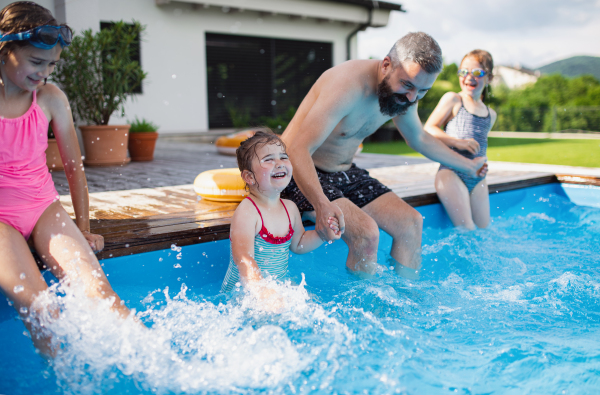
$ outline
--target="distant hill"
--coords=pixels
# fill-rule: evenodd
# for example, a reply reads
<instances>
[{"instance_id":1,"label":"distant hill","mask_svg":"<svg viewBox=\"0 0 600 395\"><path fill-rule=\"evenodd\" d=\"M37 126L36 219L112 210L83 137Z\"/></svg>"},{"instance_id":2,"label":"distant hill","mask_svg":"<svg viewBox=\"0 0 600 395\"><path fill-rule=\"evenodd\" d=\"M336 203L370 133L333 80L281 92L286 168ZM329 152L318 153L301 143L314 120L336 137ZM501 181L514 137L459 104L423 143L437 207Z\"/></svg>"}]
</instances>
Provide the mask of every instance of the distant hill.
<instances>
[{"instance_id":1,"label":"distant hill","mask_svg":"<svg viewBox=\"0 0 600 395\"><path fill-rule=\"evenodd\" d=\"M585 74L590 74L594 76L600 81L600 57L586 56L575 56L573 57L557 61L541 67L537 69L543 74L553 74L557 73L567 77L574 77Z\"/></svg>"}]
</instances>

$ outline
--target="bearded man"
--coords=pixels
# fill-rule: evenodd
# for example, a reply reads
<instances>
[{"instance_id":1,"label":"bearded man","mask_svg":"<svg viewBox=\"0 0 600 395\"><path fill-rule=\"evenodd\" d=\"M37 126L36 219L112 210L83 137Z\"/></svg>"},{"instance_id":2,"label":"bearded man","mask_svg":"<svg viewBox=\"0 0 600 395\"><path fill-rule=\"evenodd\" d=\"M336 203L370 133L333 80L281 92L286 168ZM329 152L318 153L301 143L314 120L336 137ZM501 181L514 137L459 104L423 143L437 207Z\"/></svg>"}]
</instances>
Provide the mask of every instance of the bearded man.
<instances>
[{"instance_id":1,"label":"bearded man","mask_svg":"<svg viewBox=\"0 0 600 395\"><path fill-rule=\"evenodd\" d=\"M470 160L456 153L424 130L417 114L417 103L431 88L442 68L442 56L440 47L434 39L425 33L408 33L396 42L384 60L352 60L329 69L317 80L303 101L283 135L294 170L292 180L281 196L295 202L305 219L314 220L317 231L323 240L333 240L334 234L328 224L328 218L334 216L338 219L343 239L350 249L346 264L351 271L373 273L376 267L380 227L393 237L391 253L397 273L412 275L420 268L421 255L422 216L385 186L351 162L362 140L372 134L382 125L391 119L409 146L429 158L465 173L483 176L487 172L486 157L481 157Z\"/></svg>"}]
</instances>

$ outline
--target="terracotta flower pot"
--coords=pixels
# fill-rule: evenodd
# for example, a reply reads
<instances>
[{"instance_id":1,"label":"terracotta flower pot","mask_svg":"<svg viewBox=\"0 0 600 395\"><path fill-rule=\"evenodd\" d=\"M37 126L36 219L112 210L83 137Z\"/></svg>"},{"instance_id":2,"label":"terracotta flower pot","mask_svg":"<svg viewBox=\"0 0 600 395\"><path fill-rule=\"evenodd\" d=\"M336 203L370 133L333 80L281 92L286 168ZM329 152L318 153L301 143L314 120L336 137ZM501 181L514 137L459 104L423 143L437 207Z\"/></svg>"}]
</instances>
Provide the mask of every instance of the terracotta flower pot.
<instances>
[{"instance_id":1,"label":"terracotta flower pot","mask_svg":"<svg viewBox=\"0 0 600 395\"><path fill-rule=\"evenodd\" d=\"M129 133L129 150L130 156L132 161L152 161L154 153L156 141L158 137L158 132L139 132L135 133Z\"/></svg>"},{"instance_id":2,"label":"terracotta flower pot","mask_svg":"<svg viewBox=\"0 0 600 395\"><path fill-rule=\"evenodd\" d=\"M129 125L93 125L89 126L80 126L83 139L85 154L84 164L87 166L109 166L122 165L127 163L131 160L127 155Z\"/></svg>"},{"instance_id":3,"label":"terracotta flower pot","mask_svg":"<svg viewBox=\"0 0 600 395\"><path fill-rule=\"evenodd\" d=\"M48 140L48 147L45 152L46 154L46 162L48 167L50 171L63 171L64 169L63 163L60 154L55 137Z\"/></svg>"}]
</instances>

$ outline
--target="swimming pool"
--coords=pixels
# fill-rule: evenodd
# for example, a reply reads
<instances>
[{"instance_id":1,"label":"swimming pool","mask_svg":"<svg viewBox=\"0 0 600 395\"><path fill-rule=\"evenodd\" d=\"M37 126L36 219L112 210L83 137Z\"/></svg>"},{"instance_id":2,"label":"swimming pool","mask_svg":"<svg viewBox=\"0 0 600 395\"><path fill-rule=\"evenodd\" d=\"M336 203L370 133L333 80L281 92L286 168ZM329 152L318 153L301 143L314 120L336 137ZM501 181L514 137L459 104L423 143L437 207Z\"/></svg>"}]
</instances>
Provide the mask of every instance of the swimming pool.
<instances>
[{"instance_id":1,"label":"swimming pool","mask_svg":"<svg viewBox=\"0 0 600 395\"><path fill-rule=\"evenodd\" d=\"M91 393L520 393L590 393L600 389L600 280L600 187L552 184L490 195L493 221L489 229L466 233L452 228L440 205L419 207L425 219L422 268L420 280L404 280L385 268L372 279L361 280L345 271L346 247L342 241L327 245L310 254L290 258L292 282L300 284L304 273L306 286L280 285L288 306L281 314L268 314L253 308L253 301L239 293L227 296L217 294L228 263L229 248L227 240L101 261L114 288L153 330L145 330L133 321L119 322L102 307L70 295L62 299L64 314L53 327L66 346L51 367L44 364L35 352L12 308L3 302L0 308L0 394ZM382 232L378 261L384 265L391 239Z\"/></svg>"}]
</instances>

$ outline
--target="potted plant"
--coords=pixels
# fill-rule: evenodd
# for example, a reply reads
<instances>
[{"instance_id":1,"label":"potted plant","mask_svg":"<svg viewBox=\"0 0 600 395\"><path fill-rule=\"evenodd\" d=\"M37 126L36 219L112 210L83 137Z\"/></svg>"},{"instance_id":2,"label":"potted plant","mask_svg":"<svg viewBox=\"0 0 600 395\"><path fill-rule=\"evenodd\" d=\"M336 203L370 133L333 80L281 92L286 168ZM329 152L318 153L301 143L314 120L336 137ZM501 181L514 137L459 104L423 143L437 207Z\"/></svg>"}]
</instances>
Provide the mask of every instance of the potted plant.
<instances>
[{"instance_id":1,"label":"potted plant","mask_svg":"<svg viewBox=\"0 0 600 395\"><path fill-rule=\"evenodd\" d=\"M64 166L61 158L56 139L53 133L51 126L49 126L48 133L48 146L45 152L46 154L46 162L48 167L50 171L60 171L64 170Z\"/></svg>"},{"instance_id":2,"label":"potted plant","mask_svg":"<svg viewBox=\"0 0 600 395\"><path fill-rule=\"evenodd\" d=\"M158 126L144 119L138 119L137 115L134 121L130 122L131 126L129 133L129 152L132 161L152 161L156 142L158 136L157 129L158 131Z\"/></svg>"},{"instance_id":3,"label":"potted plant","mask_svg":"<svg viewBox=\"0 0 600 395\"><path fill-rule=\"evenodd\" d=\"M62 60L57 64L54 80L66 93L77 120L88 125L79 126L82 133L85 156L84 163L88 166L103 166L120 165L128 162L127 151L129 125L109 125L110 116L119 109L124 116L124 104L133 91L140 86L146 75L138 62L132 59L137 47L137 43L144 28L138 21L128 24L120 21L95 33L87 30L73 38L72 44L63 50L61 56Z\"/></svg>"}]
</instances>

